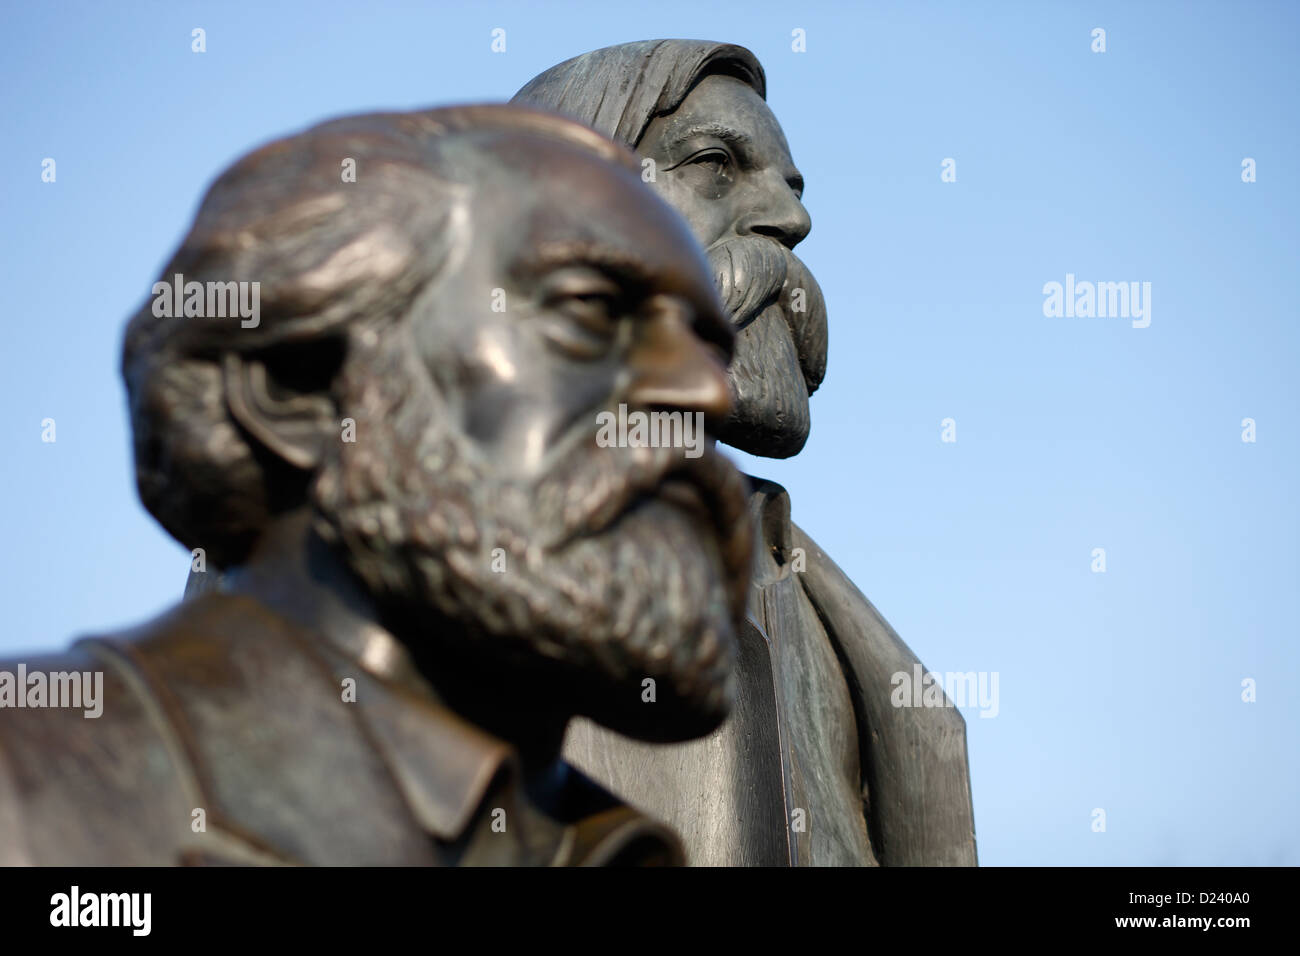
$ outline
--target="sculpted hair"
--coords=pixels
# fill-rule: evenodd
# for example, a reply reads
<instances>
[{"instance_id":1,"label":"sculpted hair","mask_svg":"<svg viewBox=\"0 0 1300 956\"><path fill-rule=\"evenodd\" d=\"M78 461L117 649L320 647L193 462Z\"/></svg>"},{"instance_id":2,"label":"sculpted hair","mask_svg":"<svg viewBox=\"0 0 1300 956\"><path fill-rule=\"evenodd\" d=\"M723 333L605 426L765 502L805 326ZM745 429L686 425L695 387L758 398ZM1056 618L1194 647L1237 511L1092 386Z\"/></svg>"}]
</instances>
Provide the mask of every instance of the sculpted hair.
<instances>
[{"instance_id":1,"label":"sculpted hair","mask_svg":"<svg viewBox=\"0 0 1300 956\"><path fill-rule=\"evenodd\" d=\"M344 117L269 144L236 161L208 190L187 236L160 276L160 282L257 282L260 293L260 321L245 328L239 317L157 315L154 296L144 303L127 325L121 365L132 419L137 486L146 509L187 548L203 547L211 561L224 567L242 560L272 514L298 502L275 500L287 486L297 496L302 486L282 479L294 470L250 437L230 414L222 365L228 355L242 354L277 363L327 393L355 335L372 335L404 317L420 292L441 272L458 241L462 207L477 170L489 157L494 134L519 131L561 140L637 172L637 164L624 149L571 120L523 108L495 105ZM355 181L343 181L344 161L355 163Z\"/></svg>"},{"instance_id":2,"label":"sculpted hair","mask_svg":"<svg viewBox=\"0 0 1300 956\"><path fill-rule=\"evenodd\" d=\"M663 39L616 45L585 53L549 69L535 77L516 93L511 102L551 110L575 118L624 146L635 147L653 118L676 109L695 85L706 76L722 74L742 80L765 99L765 74L756 57L746 48L732 44L697 40Z\"/></svg>"},{"instance_id":3,"label":"sculpted hair","mask_svg":"<svg viewBox=\"0 0 1300 956\"><path fill-rule=\"evenodd\" d=\"M764 70L752 51L734 44L697 40L661 39L610 46L572 58L537 75L515 94L511 102L552 110L577 119L623 145L635 149L653 118L675 111L703 77L723 74L741 80L765 100L766 86ZM807 319L787 311L791 334L797 348L806 391L810 395L818 389L825 374L828 337L824 301L807 268L791 254L787 258L807 280L802 284L814 300ZM719 272L724 300L730 295L725 283L730 273ZM732 443L744 447L738 436Z\"/></svg>"}]
</instances>

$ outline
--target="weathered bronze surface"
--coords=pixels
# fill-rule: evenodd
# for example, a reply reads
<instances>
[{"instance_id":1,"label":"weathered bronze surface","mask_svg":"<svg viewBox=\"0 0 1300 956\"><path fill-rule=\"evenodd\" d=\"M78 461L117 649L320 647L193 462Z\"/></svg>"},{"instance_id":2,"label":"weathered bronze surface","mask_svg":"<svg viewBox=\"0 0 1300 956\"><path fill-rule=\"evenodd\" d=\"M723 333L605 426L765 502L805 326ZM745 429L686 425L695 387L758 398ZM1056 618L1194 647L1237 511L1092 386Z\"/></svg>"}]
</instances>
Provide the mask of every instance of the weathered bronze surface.
<instances>
[{"instance_id":1,"label":"weathered bronze surface","mask_svg":"<svg viewBox=\"0 0 1300 956\"><path fill-rule=\"evenodd\" d=\"M0 711L0 863L612 864L681 862L674 836L574 770L559 757L565 726L580 714L639 739L676 742L713 731L732 704L735 632L743 620L752 544L741 475L710 447L597 447L597 414L624 405L725 419L732 407L724 370L734 342L706 263L683 220L641 183L631 155L579 125L527 109L496 106L348 117L270 144L236 163L213 185L163 281L260 283L260 315L252 322L204 311L164 318L147 302L129 323L124 352L141 498L170 534L227 571L219 585L131 632L82 640L68 654L25 663L30 670L103 672L103 716L46 707Z\"/></svg>"},{"instance_id":2,"label":"weathered bronze surface","mask_svg":"<svg viewBox=\"0 0 1300 956\"><path fill-rule=\"evenodd\" d=\"M683 834L693 864L795 864L974 865L976 857L964 719L953 707L891 707L892 674L911 674L918 660L864 595L790 518L789 498L778 484L754 478L749 512L759 532L747 625L740 631L739 702L731 718L705 739L657 747L627 739L584 720L573 723L564 750L576 765ZM779 124L766 103L764 71L752 53L738 46L701 41L659 40L611 46L567 61L534 78L515 96L516 101L566 113L634 150L654 172L654 189L684 215L708 255L738 341L729 376L736 406L718 434L729 444L759 456L788 457L802 449L810 428L809 399L825 372L827 333L824 299L810 272L792 252L812 226L801 200L803 184Z\"/></svg>"}]
</instances>

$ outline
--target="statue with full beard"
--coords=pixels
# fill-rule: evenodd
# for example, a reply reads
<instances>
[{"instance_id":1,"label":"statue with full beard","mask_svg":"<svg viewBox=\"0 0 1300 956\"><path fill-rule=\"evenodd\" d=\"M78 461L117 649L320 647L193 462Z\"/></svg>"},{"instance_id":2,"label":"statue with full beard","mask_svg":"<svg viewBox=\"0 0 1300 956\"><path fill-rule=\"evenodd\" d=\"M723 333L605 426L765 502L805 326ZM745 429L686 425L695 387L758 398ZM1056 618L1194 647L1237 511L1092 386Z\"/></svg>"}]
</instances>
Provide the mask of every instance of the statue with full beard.
<instances>
[{"instance_id":1,"label":"statue with full beard","mask_svg":"<svg viewBox=\"0 0 1300 956\"><path fill-rule=\"evenodd\" d=\"M564 750L574 763L683 835L691 862L701 864L974 865L976 859L964 720L945 698L939 707L893 707L894 674L913 675L919 661L867 599L790 517L789 495L774 482L753 478L750 511L758 536L748 619L740 635L737 705L727 722L705 739L664 747L648 746L582 720L574 723ZM826 307L816 281L792 251L812 225L801 201L803 186L780 126L765 102L765 74L752 52L732 44L660 39L604 48L561 63L526 83L513 100L571 115L638 153L654 189L684 216L707 253L737 339L730 374L735 409L717 432L721 440L755 455L783 458L800 452L811 428L808 401L826 372Z\"/></svg>"},{"instance_id":2,"label":"statue with full beard","mask_svg":"<svg viewBox=\"0 0 1300 956\"><path fill-rule=\"evenodd\" d=\"M127 330L122 363L132 418L138 489L145 505L174 538L225 570L218 584L131 632L82 639L66 654L0 665L5 673L101 675L100 716L48 705L0 710L0 864L266 863L455 865L675 863L683 859L675 836L567 765L559 756L566 725L578 714L640 740L680 741L711 732L730 711L736 630L743 619L752 549L742 476L711 447L600 447L599 416L621 405L724 421L731 403L724 371L734 343L706 263L683 220L642 184L629 153L577 123L520 107L493 106L345 117L263 147L236 163L209 190L186 238ZM247 320L211 306L213 284L258 283L260 313ZM173 279L186 291L183 314L173 315L164 300Z\"/></svg>"}]
</instances>

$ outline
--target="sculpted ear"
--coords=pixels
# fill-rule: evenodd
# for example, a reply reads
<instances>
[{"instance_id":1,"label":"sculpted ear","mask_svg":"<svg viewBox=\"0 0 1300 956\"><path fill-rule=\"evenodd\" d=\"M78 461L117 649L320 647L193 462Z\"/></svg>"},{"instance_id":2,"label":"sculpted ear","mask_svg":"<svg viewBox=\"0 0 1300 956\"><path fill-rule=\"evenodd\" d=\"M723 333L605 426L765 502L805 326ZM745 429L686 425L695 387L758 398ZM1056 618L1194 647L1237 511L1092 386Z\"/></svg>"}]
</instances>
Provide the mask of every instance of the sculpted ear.
<instances>
[{"instance_id":1,"label":"sculpted ear","mask_svg":"<svg viewBox=\"0 0 1300 956\"><path fill-rule=\"evenodd\" d=\"M278 358L268 354L226 353L221 361L227 403L233 417L247 432L270 451L292 466L309 471L320 463L327 442L340 439L335 404L328 391L334 368L321 368L319 362L295 349L295 356Z\"/></svg>"}]
</instances>

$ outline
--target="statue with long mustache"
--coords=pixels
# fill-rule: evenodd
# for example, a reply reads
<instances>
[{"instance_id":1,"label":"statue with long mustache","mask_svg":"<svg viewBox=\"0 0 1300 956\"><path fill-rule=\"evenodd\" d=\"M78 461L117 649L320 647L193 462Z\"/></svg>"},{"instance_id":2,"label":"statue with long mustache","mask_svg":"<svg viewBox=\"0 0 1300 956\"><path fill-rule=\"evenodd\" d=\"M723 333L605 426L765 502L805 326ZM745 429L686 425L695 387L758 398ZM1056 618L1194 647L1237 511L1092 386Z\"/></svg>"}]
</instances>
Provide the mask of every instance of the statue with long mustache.
<instances>
[{"instance_id":1,"label":"statue with long mustache","mask_svg":"<svg viewBox=\"0 0 1300 956\"><path fill-rule=\"evenodd\" d=\"M740 635L737 705L724 725L704 739L664 746L634 741L585 721L574 722L564 747L570 761L681 833L694 864L974 865L976 856L964 719L953 707L892 707L893 674L912 674L919 661L875 608L829 558L790 518L789 496L774 482L751 479L750 516L758 535L747 622ZM717 433L722 441L756 455L781 458L799 453L810 431L809 399L826 373L826 304L812 275L792 251L812 227L801 201L803 184L779 125L765 101L765 72L751 52L736 45L692 40L658 40L617 45L577 56L534 77L513 99L574 117L637 152L652 187L684 216L706 251L737 339L729 376L735 407Z\"/></svg>"},{"instance_id":2,"label":"statue with long mustache","mask_svg":"<svg viewBox=\"0 0 1300 956\"><path fill-rule=\"evenodd\" d=\"M128 323L121 365L131 408L138 490L147 509L180 543L211 558L213 585L131 631L83 638L67 653L0 665L0 675L100 675L99 714L38 703L0 710L0 864L619 865L682 862L674 834L577 771L560 755L566 726L578 714L642 740L679 741L710 733L732 708L737 631L743 620L752 547L743 476L713 447L601 446L597 422L615 406L723 421L732 404L724 371L734 343L706 261L679 215L642 185L629 152L574 121L523 107L498 105L345 117L269 144L238 161L214 183L162 278L189 284L259 282L261 313L252 325L187 304L183 317L146 300ZM357 164L355 182L339 178L344 157Z\"/></svg>"}]
</instances>

